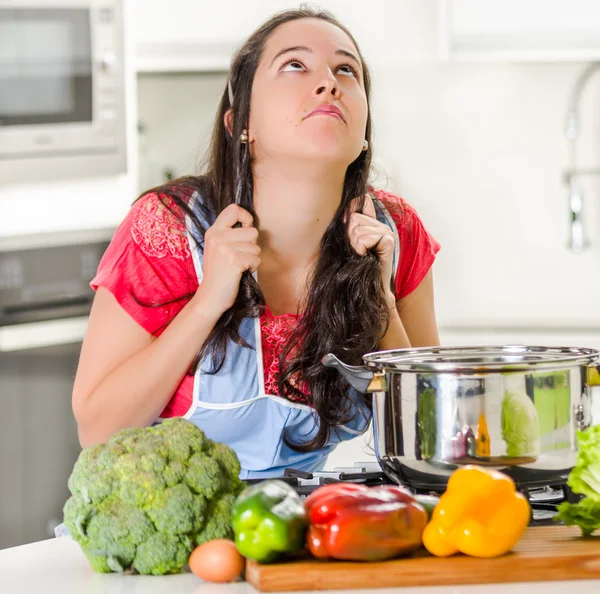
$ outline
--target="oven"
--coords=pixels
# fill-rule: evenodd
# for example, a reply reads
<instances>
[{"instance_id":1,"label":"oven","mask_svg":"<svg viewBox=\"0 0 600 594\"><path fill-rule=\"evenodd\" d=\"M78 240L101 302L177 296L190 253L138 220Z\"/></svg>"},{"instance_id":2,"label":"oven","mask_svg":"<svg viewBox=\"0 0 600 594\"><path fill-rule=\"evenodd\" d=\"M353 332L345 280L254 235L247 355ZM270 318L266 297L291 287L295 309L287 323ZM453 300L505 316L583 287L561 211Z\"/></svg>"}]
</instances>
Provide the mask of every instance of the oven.
<instances>
[{"instance_id":1,"label":"oven","mask_svg":"<svg viewBox=\"0 0 600 594\"><path fill-rule=\"evenodd\" d=\"M37 181L84 175L107 175L126 172L126 152L123 0L0 0L0 179L4 183L20 183L34 176Z\"/></svg>"},{"instance_id":2,"label":"oven","mask_svg":"<svg viewBox=\"0 0 600 594\"><path fill-rule=\"evenodd\" d=\"M81 450L71 404L72 386L94 292L89 286L114 230L107 229L90 231L0 239L0 549L45 539L54 536L54 529L62 520L62 508L69 495L66 481Z\"/></svg>"}]
</instances>

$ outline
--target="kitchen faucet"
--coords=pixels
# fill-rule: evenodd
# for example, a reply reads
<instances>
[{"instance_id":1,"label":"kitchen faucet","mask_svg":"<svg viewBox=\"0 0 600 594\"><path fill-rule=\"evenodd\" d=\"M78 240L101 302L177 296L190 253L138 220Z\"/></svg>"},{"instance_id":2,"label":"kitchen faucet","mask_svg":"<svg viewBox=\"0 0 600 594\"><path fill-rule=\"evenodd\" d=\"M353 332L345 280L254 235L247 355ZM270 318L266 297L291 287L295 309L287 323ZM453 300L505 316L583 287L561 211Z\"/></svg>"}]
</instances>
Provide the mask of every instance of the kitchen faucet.
<instances>
[{"instance_id":1,"label":"kitchen faucet","mask_svg":"<svg viewBox=\"0 0 600 594\"><path fill-rule=\"evenodd\" d=\"M567 114L565 134L569 142L569 166L564 175L564 181L568 188L569 204L571 215L571 227L570 246L573 252L579 253L583 251L589 246L589 242L585 236L583 227L582 214L583 197L581 187L578 181L579 176L592 175L600 175L600 168L588 169L576 169L576 146L580 131L579 102L583 89L593 74L600 69L600 62L592 62L583 70L576 80L570 97Z\"/></svg>"}]
</instances>

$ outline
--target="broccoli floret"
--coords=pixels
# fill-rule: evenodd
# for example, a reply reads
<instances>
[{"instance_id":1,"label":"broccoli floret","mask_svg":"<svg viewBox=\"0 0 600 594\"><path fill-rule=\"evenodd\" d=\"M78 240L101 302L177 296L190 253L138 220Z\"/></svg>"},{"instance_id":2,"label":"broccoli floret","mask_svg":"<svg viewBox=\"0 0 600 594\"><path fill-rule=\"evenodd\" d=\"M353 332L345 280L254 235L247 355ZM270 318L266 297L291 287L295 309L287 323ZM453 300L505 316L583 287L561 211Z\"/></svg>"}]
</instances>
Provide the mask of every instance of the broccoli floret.
<instances>
[{"instance_id":1,"label":"broccoli floret","mask_svg":"<svg viewBox=\"0 0 600 594\"><path fill-rule=\"evenodd\" d=\"M125 571L132 568L141 573L159 574L179 572L187 562L194 544L215 538L232 538L230 523L232 503L245 486L238 477L240 465L236 455L228 446L208 440L202 431L186 419L170 419L155 427L122 430L109 439L108 443L93 446L82 451L67 484L72 495L64 506L64 520L72 536L80 545L95 572Z\"/></svg>"},{"instance_id":2,"label":"broccoli floret","mask_svg":"<svg viewBox=\"0 0 600 594\"><path fill-rule=\"evenodd\" d=\"M189 543L182 541L179 537L175 535L157 532L146 541L142 543L138 546L133 566L140 574L148 574L161 575L171 573L178 573L181 569L188 561L191 550Z\"/></svg>"},{"instance_id":3,"label":"broccoli floret","mask_svg":"<svg viewBox=\"0 0 600 594\"><path fill-rule=\"evenodd\" d=\"M169 454L169 449L163 436L155 432L151 433L149 432L136 440L133 452L137 457L146 457L150 455L160 459L162 462L164 468L167 462Z\"/></svg>"},{"instance_id":4,"label":"broccoli floret","mask_svg":"<svg viewBox=\"0 0 600 594\"><path fill-rule=\"evenodd\" d=\"M197 431L196 426L182 418L175 418L164 421L161 425L154 428L155 432L163 437L164 442L168 449L168 456L170 460L187 461L191 455L205 451L208 448L209 442L202 431Z\"/></svg>"},{"instance_id":5,"label":"broccoli floret","mask_svg":"<svg viewBox=\"0 0 600 594\"><path fill-rule=\"evenodd\" d=\"M166 487L165 483L161 475L152 472L144 471L138 471L121 478L121 483L120 496L126 503L138 506L150 505L154 500Z\"/></svg>"},{"instance_id":6,"label":"broccoli floret","mask_svg":"<svg viewBox=\"0 0 600 594\"><path fill-rule=\"evenodd\" d=\"M135 444L139 436L139 428L126 428L118 432L111 437L108 442L108 446L117 446L123 449L127 452L132 452L135 446Z\"/></svg>"},{"instance_id":7,"label":"broccoli floret","mask_svg":"<svg viewBox=\"0 0 600 594\"><path fill-rule=\"evenodd\" d=\"M81 544L85 544L88 540L87 535L87 526L90 519L96 512L96 507L85 502L81 496L73 496L68 499L64 507L64 514L72 519L75 530L75 532L70 535Z\"/></svg>"},{"instance_id":8,"label":"broccoli floret","mask_svg":"<svg viewBox=\"0 0 600 594\"><path fill-rule=\"evenodd\" d=\"M209 451L208 455L212 458L217 460L221 465L224 472L231 478L239 476L241 469L240 463L234 451L225 444L219 443L213 443L213 444Z\"/></svg>"},{"instance_id":9,"label":"broccoli floret","mask_svg":"<svg viewBox=\"0 0 600 594\"><path fill-rule=\"evenodd\" d=\"M204 527L196 536L195 543L199 545L210 540L226 538L233 539L233 531L231 525L231 517L233 505L236 499L236 495L232 494L227 494L219 499L213 501L206 514L208 519Z\"/></svg>"},{"instance_id":10,"label":"broccoli floret","mask_svg":"<svg viewBox=\"0 0 600 594\"><path fill-rule=\"evenodd\" d=\"M116 571L110 567L115 565L113 562L111 557L107 557L105 553L98 554L94 551L90 549L89 545L83 545L82 543L81 547L88 560L93 571L101 573L108 573ZM117 571L123 571L122 567L115 570Z\"/></svg>"},{"instance_id":11,"label":"broccoli floret","mask_svg":"<svg viewBox=\"0 0 600 594\"><path fill-rule=\"evenodd\" d=\"M86 503L96 503L107 497L112 491L112 472L97 463L103 446L99 444L82 451L78 459L78 461L68 481L68 487L72 494L79 494Z\"/></svg>"},{"instance_id":12,"label":"broccoli floret","mask_svg":"<svg viewBox=\"0 0 600 594\"><path fill-rule=\"evenodd\" d=\"M112 471L115 464L120 457L130 452L120 443L114 444L109 444L105 446L99 445L102 449L98 455L96 462L98 470L105 471Z\"/></svg>"},{"instance_id":13,"label":"broccoli floret","mask_svg":"<svg viewBox=\"0 0 600 594\"><path fill-rule=\"evenodd\" d=\"M131 566L136 554L136 543L145 541L155 533L155 528L142 510L134 506L127 505L117 500L112 500L109 504L105 505L90 518L87 524L86 535L88 542L87 547L94 555L107 557L108 563L116 566L115 560L123 569Z\"/></svg>"},{"instance_id":14,"label":"broccoli floret","mask_svg":"<svg viewBox=\"0 0 600 594\"><path fill-rule=\"evenodd\" d=\"M190 459L185 479L187 483L196 493L205 495L209 499L215 496L223 487L228 478L224 473L218 461L203 454L196 454Z\"/></svg>"},{"instance_id":15,"label":"broccoli floret","mask_svg":"<svg viewBox=\"0 0 600 594\"><path fill-rule=\"evenodd\" d=\"M204 522L204 516L207 506L206 499L201 495L195 495L186 484L179 484L161 492L150 507L146 507L146 512L159 532L178 534L185 534L195 532Z\"/></svg>"},{"instance_id":16,"label":"broccoli floret","mask_svg":"<svg viewBox=\"0 0 600 594\"><path fill-rule=\"evenodd\" d=\"M163 477L165 481L168 486L173 486L180 482L184 479L187 469L186 465L177 461L173 461L168 464L163 473Z\"/></svg>"},{"instance_id":17,"label":"broccoli floret","mask_svg":"<svg viewBox=\"0 0 600 594\"><path fill-rule=\"evenodd\" d=\"M230 483L231 493L236 497L240 495L248 486L245 482L239 479L239 477L234 477Z\"/></svg>"}]
</instances>

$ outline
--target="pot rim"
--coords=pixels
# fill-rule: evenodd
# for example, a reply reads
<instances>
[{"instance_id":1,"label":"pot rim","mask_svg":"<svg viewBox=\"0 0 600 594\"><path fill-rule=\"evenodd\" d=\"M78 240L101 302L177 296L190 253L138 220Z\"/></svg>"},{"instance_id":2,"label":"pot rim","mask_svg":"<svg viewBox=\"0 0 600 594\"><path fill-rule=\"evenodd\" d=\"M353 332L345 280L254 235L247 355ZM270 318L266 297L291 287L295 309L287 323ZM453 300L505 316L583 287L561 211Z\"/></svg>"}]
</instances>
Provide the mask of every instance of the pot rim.
<instances>
[{"instance_id":1,"label":"pot rim","mask_svg":"<svg viewBox=\"0 0 600 594\"><path fill-rule=\"evenodd\" d=\"M575 347L532 346L516 344L507 345L485 345L424 347L376 351L363 355L363 360L367 367L380 370L400 372L423 372L466 373L473 374L484 373L536 371L555 369L566 366L578 365L587 366L598 362L600 358L600 351L593 348Z\"/></svg>"}]
</instances>

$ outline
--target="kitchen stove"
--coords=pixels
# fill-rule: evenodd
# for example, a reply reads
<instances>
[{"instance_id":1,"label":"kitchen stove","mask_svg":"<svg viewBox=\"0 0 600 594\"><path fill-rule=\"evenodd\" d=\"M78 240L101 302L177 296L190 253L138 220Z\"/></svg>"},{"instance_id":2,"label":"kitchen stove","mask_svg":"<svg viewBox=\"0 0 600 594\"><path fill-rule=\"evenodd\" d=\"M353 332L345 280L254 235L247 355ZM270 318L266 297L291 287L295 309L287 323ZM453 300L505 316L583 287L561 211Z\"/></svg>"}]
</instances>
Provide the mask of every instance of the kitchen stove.
<instances>
[{"instance_id":1,"label":"kitchen stove","mask_svg":"<svg viewBox=\"0 0 600 594\"><path fill-rule=\"evenodd\" d=\"M388 484L396 484L382 470L377 462L358 462L352 467L342 467L327 471L321 471L310 473L292 468L286 468L284 476L280 479L294 488L301 498L305 498L321 485L342 482L349 482L374 486ZM556 513L557 506L564 501L576 502L580 498L564 483L532 488L517 484L517 489L528 498L532 511L531 525L550 525L555 524L553 519ZM407 484L403 486L413 493L440 496L443 492L446 486L441 484L432 488L415 488ZM246 482L259 482L258 479Z\"/></svg>"}]
</instances>

